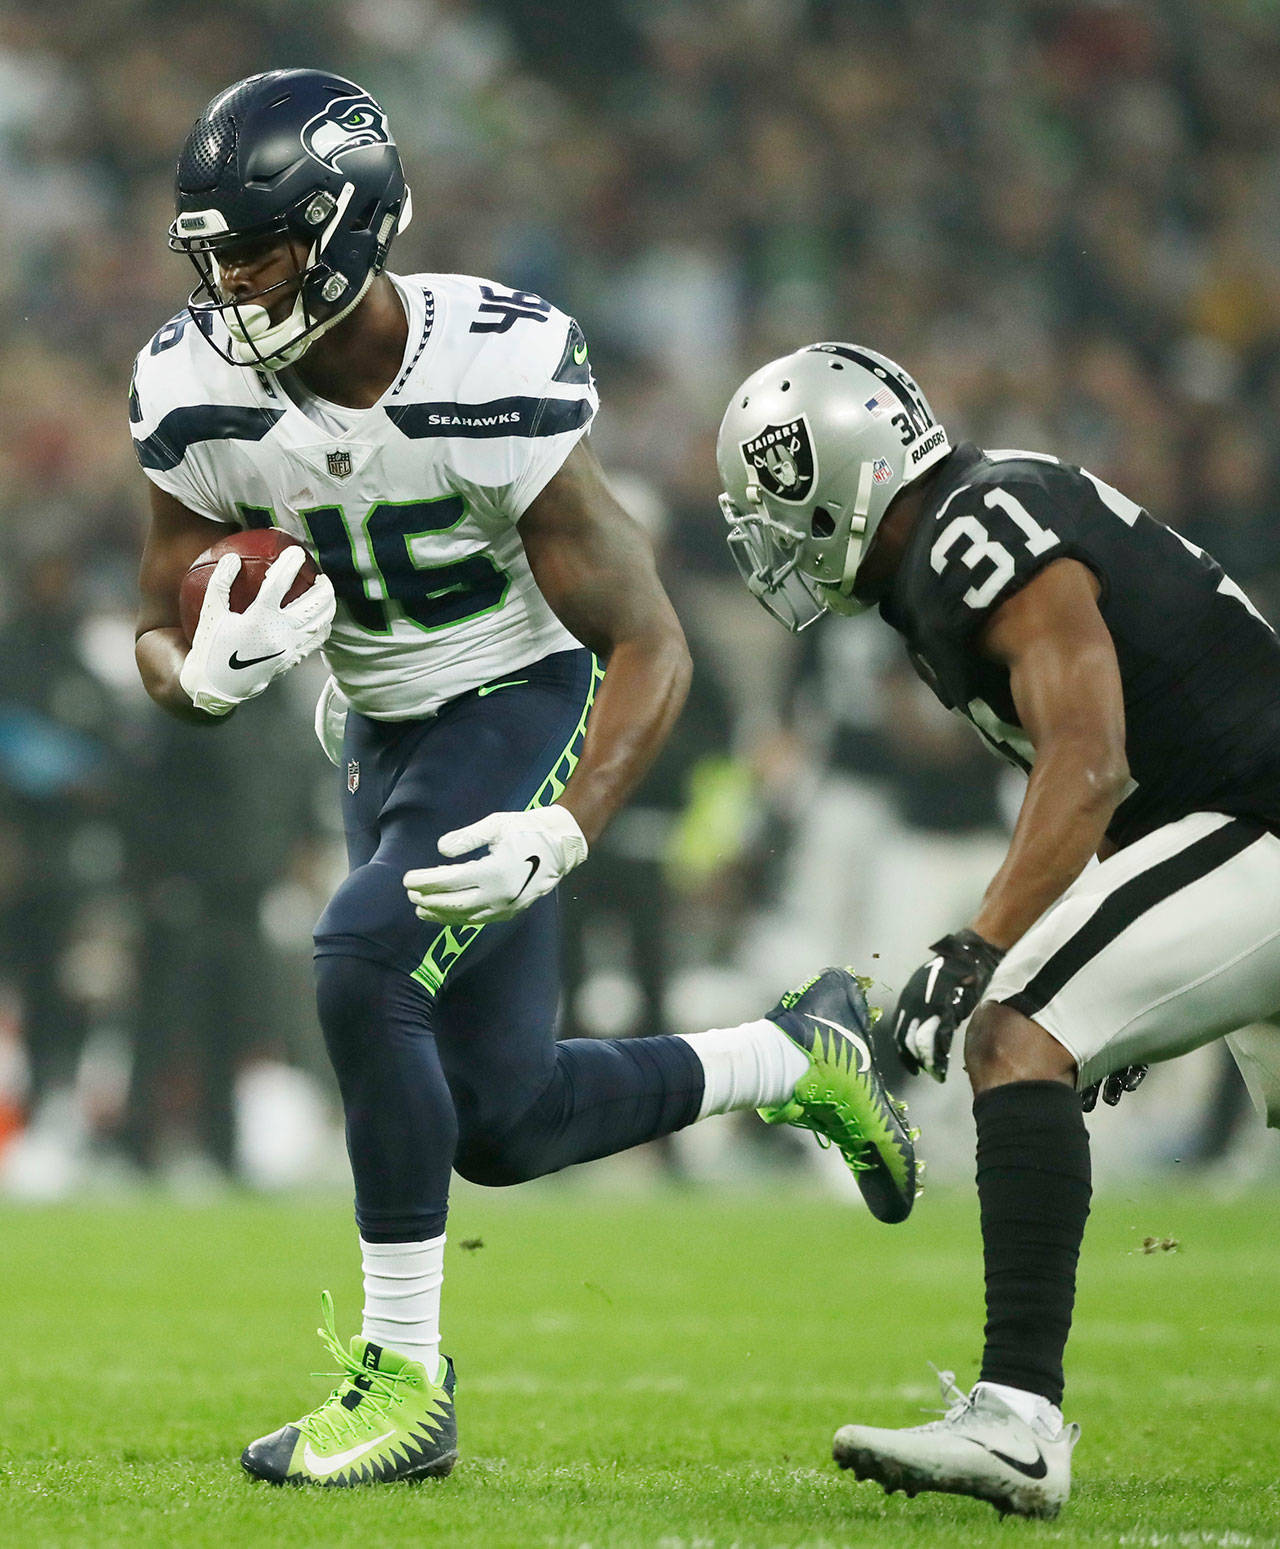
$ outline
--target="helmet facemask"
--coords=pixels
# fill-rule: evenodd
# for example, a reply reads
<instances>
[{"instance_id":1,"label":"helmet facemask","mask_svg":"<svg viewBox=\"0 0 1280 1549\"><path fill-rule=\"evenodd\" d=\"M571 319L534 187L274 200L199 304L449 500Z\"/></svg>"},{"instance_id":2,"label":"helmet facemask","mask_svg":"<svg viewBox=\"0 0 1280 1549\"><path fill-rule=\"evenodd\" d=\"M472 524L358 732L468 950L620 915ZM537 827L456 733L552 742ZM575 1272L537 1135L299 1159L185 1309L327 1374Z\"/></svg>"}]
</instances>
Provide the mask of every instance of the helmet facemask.
<instances>
[{"instance_id":1,"label":"helmet facemask","mask_svg":"<svg viewBox=\"0 0 1280 1549\"><path fill-rule=\"evenodd\" d=\"M368 269L359 285L324 257L330 242L341 223L355 187L347 181L337 197L325 190L309 195L299 208L262 227L247 231L228 231L220 212L213 210L179 215L169 228L169 247L188 255L200 280L186 304L208 342L228 363L272 371L281 370L297 361L314 342L352 312L367 293L383 262ZM299 235L312 240L307 260L295 273L248 297L238 299L225 295L219 274L218 255L229 247L260 241L284 243ZM402 207L386 214L378 244L384 259L392 237L409 225L412 204L406 187ZM293 291L294 306L278 323L270 322L270 308L276 297ZM209 323L217 316L229 334L229 344L221 343Z\"/></svg>"},{"instance_id":2,"label":"helmet facemask","mask_svg":"<svg viewBox=\"0 0 1280 1549\"><path fill-rule=\"evenodd\" d=\"M820 505L810 514L800 511L780 515L769 508L768 497L756 483L748 483L741 503L724 491L719 497L720 508L728 526L727 538L732 556L749 590L775 618L795 634L808 627L827 611L854 613L863 609L849 591L862 553L865 519L855 514L845 517Z\"/></svg>"}]
</instances>

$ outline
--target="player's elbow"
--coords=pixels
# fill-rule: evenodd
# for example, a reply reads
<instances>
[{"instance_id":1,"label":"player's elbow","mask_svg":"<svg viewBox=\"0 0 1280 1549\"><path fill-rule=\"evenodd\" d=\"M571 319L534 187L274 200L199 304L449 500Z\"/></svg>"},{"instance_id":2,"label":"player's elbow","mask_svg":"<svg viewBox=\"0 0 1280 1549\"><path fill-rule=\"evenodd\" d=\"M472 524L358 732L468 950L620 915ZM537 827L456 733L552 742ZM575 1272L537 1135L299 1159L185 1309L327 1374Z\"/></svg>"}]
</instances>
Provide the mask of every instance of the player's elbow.
<instances>
[{"instance_id":1,"label":"player's elbow","mask_svg":"<svg viewBox=\"0 0 1280 1549\"><path fill-rule=\"evenodd\" d=\"M1064 727L1042 750L1046 767L1055 765L1061 776L1078 791L1083 806L1109 812L1119 805L1130 788L1130 774L1122 734L1105 727ZM1043 761L1039 755L1036 761L1038 769Z\"/></svg>"},{"instance_id":2,"label":"player's elbow","mask_svg":"<svg viewBox=\"0 0 1280 1549\"><path fill-rule=\"evenodd\" d=\"M677 621L665 647L669 657L668 669L670 677L672 699L682 706L687 698L692 679L693 663L686 639Z\"/></svg>"},{"instance_id":3,"label":"player's elbow","mask_svg":"<svg viewBox=\"0 0 1280 1549\"><path fill-rule=\"evenodd\" d=\"M1123 747L1108 743L1097 747L1085 761L1085 778L1087 787L1097 805L1111 810L1120 804L1130 787L1131 775Z\"/></svg>"},{"instance_id":4,"label":"player's elbow","mask_svg":"<svg viewBox=\"0 0 1280 1549\"><path fill-rule=\"evenodd\" d=\"M648 626L617 642L608 659L613 662L624 654L643 669L645 676L662 685L667 704L676 710L683 706L691 684L693 663L685 636L676 616L672 612L669 617L652 621Z\"/></svg>"}]
</instances>

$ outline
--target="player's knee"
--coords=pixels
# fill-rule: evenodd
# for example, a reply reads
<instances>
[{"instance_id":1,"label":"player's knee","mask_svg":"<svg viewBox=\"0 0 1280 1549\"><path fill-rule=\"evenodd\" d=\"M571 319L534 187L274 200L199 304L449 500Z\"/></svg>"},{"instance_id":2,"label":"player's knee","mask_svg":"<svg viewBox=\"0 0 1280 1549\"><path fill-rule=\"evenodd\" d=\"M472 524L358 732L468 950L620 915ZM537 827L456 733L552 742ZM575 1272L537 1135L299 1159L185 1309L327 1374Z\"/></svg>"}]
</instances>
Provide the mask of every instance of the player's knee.
<instances>
[{"instance_id":1,"label":"player's knee","mask_svg":"<svg viewBox=\"0 0 1280 1549\"><path fill-rule=\"evenodd\" d=\"M361 1041L371 1026L373 1009L381 1002L380 979L385 970L366 959L344 955L322 954L315 958L314 967L318 1017L331 1057L338 1066L344 1051Z\"/></svg>"},{"instance_id":2,"label":"player's knee","mask_svg":"<svg viewBox=\"0 0 1280 1549\"><path fill-rule=\"evenodd\" d=\"M561 1111L548 1092L530 1106L501 1113L489 1106L484 1123L478 1123L475 1117L468 1118L464 1104L459 1111L460 1133L454 1163L455 1172L469 1181L488 1187L509 1187L543 1175L563 1163L553 1159L555 1132L554 1113Z\"/></svg>"},{"instance_id":3,"label":"player's knee","mask_svg":"<svg viewBox=\"0 0 1280 1549\"><path fill-rule=\"evenodd\" d=\"M974 1091L983 1090L989 1083L987 1078L998 1056L1000 1033L999 1020L987 1015L994 1008L982 1003L973 1013L966 1028L964 1043L964 1066Z\"/></svg>"},{"instance_id":4,"label":"player's knee","mask_svg":"<svg viewBox=\"0 0 1280 1549\"><path fill-rule=\"evenodd\" d=\"M965 1039L964 1062L974 1093L1018 1081L1037 1080L1071 1081L1074 1077L1074 1061L1066 1049L1029 1018L999 1003L983 1002L969 1020Z\"/></svg>"},{"instance_id":5,"label":"player's knee","mask_svg":"<svg viewBox=\"0 0 1280 1549\"><path fill-rule=\"evenodd\" d=\"M543 1169L538 1166L537 1149L520 1135L491 1139L483 1139L461 1142L455 1155L454 1170L465 1180L486 1187L508 1187L528 1181L540 1175Z\"/></svg>"},{"instance_id":6,"label":"player's knee","mask_svg":"<svg viewBox=\"0 0 1280 1549\"><path fill-rule=\"evenodd\" d=\"M430 999L424 989L399 970L361 956L329 952L316 955L314 967L318 1016L328 1051L341 1085L347 1075L365 1069L387 1046L391 1035L433 1032Z\"/></svg>"},{"instance_id":7,"label":"player's knee","mask_svg":"<svg viewBox=\"0 0 1280 1549\"><path fill-rule=\"evenodd\" d=\"M405 894L399 869L377 859L352 870L337 889L316 925L314 939L318 963L325 955L343 958L369 958L391 962L410 962L421 955L422 929Z\"/></svg>"}]
</instances>

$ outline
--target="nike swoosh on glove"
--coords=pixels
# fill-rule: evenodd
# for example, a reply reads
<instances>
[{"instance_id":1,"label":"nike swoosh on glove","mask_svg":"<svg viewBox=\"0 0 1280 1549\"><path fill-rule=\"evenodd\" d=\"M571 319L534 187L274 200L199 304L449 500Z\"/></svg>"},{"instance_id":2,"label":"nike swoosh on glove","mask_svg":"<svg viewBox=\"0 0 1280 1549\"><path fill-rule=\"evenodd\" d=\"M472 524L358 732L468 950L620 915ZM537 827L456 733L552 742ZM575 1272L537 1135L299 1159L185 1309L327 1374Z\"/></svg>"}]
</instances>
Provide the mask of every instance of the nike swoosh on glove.
<instances>
[{"instance_id":1,"label":"nike swoosh on glove","mask_svg":"<svg viewBox=\"0 0 1280 1549\"><path fill-rule=\"evenodd\" d=\"M419 918L449 924L479 924L511 918L551 890L566 873L585 859L589 848L576 821L565 807L554 805L521 812L496 812L464 828L446 833L437 841L440 854L455 858L483 848L487 853L469 861L406 872L402 881Z\"/></svg>"},{"instance_id":2,"label":"nike swoosh on glove","mask_svg":"<svg viewBox=\"0 0 1280 1549\"><path fill-rule=\"evenodd\" d=\"M957 1030L977 1006L1004 952L969 929L946 936L931 946L935 956L915 970L900 996L891 1030L902 1064L913 1074L923 1070L940 1082L945 1079L952 1042Z\"/></svg>"},{"instance_id":3,"label":"nike swoosh on glove","mask_svg":"<svg viewBox=\"0 0 1280 1549\"><path fill-rule=\"evenodd\" d=\"M1134 1091L1146 1077L1149 1067L1144 1064L1126 1066L1081 1091L1081 1102L1084 1113L1093 1112L1100 1094L1107 1106L1116 1106L1125 1093Z\"/></svg>"},{"instance_id":4,"label":"nike swoosh on glove","mask_svg":"<svg viewBox=\"0 0 1280 1549\"><path fill-rule=\"evenodd\" d=\"M307 557L302 545L290 545L271 563L255 597L242 613L230 610L230 591L241 566L241 556L227 553L218 562L208 583L193 642L179 674L179 683L197 709L219 716L263 692L272 680L325 642L332 624L337 601L329 577L322 575L298 598L283 607L282 602Z\"/></svg>"}]
</instances>

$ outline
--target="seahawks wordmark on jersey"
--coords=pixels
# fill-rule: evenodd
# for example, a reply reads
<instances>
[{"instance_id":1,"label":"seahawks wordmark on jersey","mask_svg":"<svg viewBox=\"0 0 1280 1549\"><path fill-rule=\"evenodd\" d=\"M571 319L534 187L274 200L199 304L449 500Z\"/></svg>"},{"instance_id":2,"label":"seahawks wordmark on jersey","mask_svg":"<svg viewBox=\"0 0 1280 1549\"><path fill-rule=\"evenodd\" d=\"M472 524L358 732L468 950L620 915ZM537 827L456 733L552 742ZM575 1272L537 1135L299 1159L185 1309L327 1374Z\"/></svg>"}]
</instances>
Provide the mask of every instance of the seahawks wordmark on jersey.
<instances>
[{"instance_id":1,"label":"seahawks wordmark on jersey","mask_svg":"<svg viewBox=\"0 0 1280 1549\"><path fill-rule=\"evenodd\" d=\"M599 404L578 325L539 297L459 275L391 276L408 314L408 342L401 373L376 405L364 411L324 403L307 394L290 371L275 377L222 361L184 311L160 330L138 357L129 404L135 450L148 477L196 514L241 528L275 526L304 542L335 586L339 611L324 654L354 708L374 718L396 720L426 716L457 695L577 642L554 616L534 582L515 524L585 433Z\"/></svg>"},{"instance_id":2,"label":"seahawks wordmark on jersey","mask_svg":"<svg viewBox=\"0 0 1280 1549\"><path fill-rule=\"evenodd\" d=\"M1254 818L1280 829L1280 640L1238 587L1211 558L1090 473L1038 453L985 451L964 444L937 468L891 589L881 604L882 615L905 639L917 670L943 704L968 718L996 751L1025 770L1035 756L1013 703L1008 669L978 653L975 636L1002 604L1049 564L1066 557L1088 566L1100 583L1099 609L1114 642L1122 681L1131 790L1114 814L1107 835L1121 845L1190 813L1204 810Z\"/></svg>"}]
</instances>

